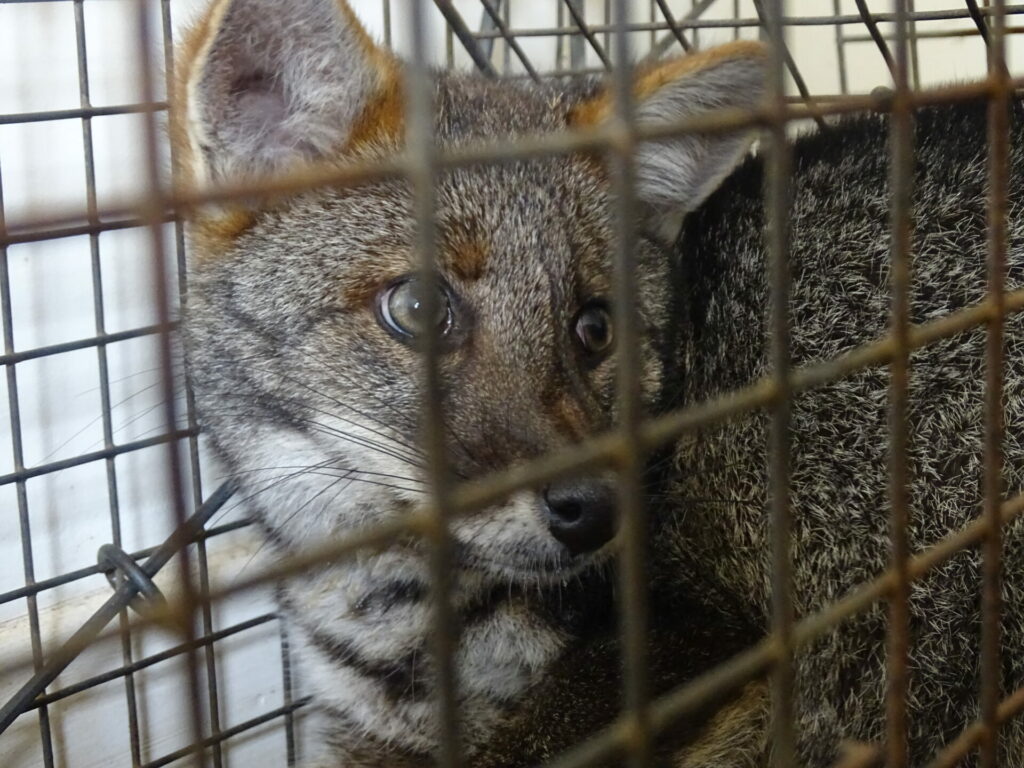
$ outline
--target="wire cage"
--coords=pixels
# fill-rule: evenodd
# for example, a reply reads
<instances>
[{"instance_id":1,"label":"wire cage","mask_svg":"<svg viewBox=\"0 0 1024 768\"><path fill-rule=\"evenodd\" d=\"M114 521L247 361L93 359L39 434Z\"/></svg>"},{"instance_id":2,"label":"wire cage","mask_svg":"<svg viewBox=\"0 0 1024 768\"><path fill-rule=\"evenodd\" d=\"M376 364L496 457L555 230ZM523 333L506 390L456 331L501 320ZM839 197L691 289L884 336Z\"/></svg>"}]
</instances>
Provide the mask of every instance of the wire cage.
<instances>
[{"instance_id":1,"label":"wire cage","mask_svg":"<svg viewBox=\"0 0 1024 768\"><path fill-rule=\"evenodd\" d=\"M0 428L10 449L0 456L0 498L4 511L0 603L3 671L0 675L0 752L7 767L127 764L152 768L188 760L224 764L294 765L302 759L303 688L289 657L287 630L274 611L267 586L284 574L413 532L433 538L437 583L445 584L446 518L478 509L519 487L622 456L635 457L685 431L743 409L768 408L774 419L773 508L779 594L787 585L786 402L792 394L871 364L890 362L904 373L910 349L959 329L987 323L998 340L1000 315L1024 306L1020 297L992 285L989 306L954 314L922 329L896 321L889 339L811 370L788 370L784 312L776 312L774 379L724 399L640 424L629 380L622 383L623 422L616 431L555 456L458 488L437 482L429 508L407 521L324 546L299 562L249 565L256 545L251 521L208 457L180 371L176 311L185 287L183 215L197 205L254 191L236 187L194 196L171 195L164 173L166 89L176 31L204 3L169 0L0 0L0 318L3 328ZM760 125L771 160L767 206L775 223L769 249L777 266L786 261L786 131L858 110L890 111L895 119L894 180L907 175L906 117L914 106L981 96L1003 99L1020 84L1006 67L1024 6L966 0L783 2L776 0L551 0L545 3L504 0L368 0L353 4L373 32L412 61L411 76L422 78L426 64L472 68L489 77L542 79L608 73L621 84L631 68L613 63L658 58L732 39L761 38L771 43L772 103L764 112L726 119L718 128ZM906 505L893 504L896 538L893 568L820 615L796 621L784 599L776 607L771 637L698 681L652 703L643 682L642 514L635 504L640 461L619 462L623 527L622 588L630 596L622 620L627 705L619 723L561 758L558 766L584 766L629 746L642 755L653 729L701 705L709 689L734 686L770 668L776 709L773 735L777 765L792 765L791 653L839 620L888 595L906 596L908 581L961 547L985 542L987 591L998 589L998 527L1024 508L1024 501L1000 499L996 468L987 475L984 517L937 547L911 559L898 533ZM608 132L540 137L437 157L426 142L388 165L351 167L277 180L262 193L283 193L405 174L428 201L431 177L444 166L604 148L626 164L633 140ZM1000 703L991 646L986 651L982 720L938 758L946 766L975 748L992 749L992 729L1024 706L1020 691ZM457 723L450 666L440 688L446 764L456 764ZM628 221L621 220L616 295L629 306ZM893 221L907 221L908 200L898 184L893 189ZM437 650L450 655L453 639L440 608ZM1006 162L1007 134L993 129L989 151ZM772 286L775 307L784 306L787 286L781 268ZM994 221L1005 206L1005 179L991 191ZM411 122L423 121L426 108L410 87ZM999 398L985 411L990 436L997 434ZM996 608L985 615L986 637L995 637ZM993 350L991 389L997 392L999 363ZM1006 244L992 238L993 260L1000 261ZM670 130L714 130L714 126L680 125ZM909 244L895 237L897 263Z\"/></svg>"}]
</instances>

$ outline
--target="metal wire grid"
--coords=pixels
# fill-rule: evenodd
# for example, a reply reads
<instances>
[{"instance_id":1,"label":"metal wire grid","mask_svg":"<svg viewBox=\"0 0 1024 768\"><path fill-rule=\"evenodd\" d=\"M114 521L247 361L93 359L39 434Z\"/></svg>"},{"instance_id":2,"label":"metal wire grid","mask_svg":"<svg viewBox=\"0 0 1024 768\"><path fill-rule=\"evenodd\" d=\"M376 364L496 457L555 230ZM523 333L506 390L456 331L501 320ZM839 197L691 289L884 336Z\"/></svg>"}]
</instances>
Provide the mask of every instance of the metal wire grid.
<instances>
[{"instance_id":1,"label":"metal wire grid","mask_svg":"<svg viewBox=\"0 0 1024 768\"><path fill-rule=\"evenodd\" d=\"M190 584L191 569L183 567L184 597L132 620L122 606L146 584L125 567L117 573L119 627L102 635L121 637L124 666L35 699L46 766L55 764L47 705L109 680L124 679L134 765L142 764L132 675L150 665L185 656L194 701L209 701L208 723L194 706L193 744L144 765L164 765L186 757L221 765L221 743L264 722L291 715L304 701L293 700L285 652L285 705L251 721L223 730L218 720L214 643L275 619L269 614L214 632L209 608L216 600L409 532L431 538L444 748L442 765L459 764L446 568L447 522L453 515L469 514L516 489L580 469L606 466L619 471L624 543L621 580L628 599L622 625L627 685L626 708L618 723L556 761L558 768L587 765L612 753L627 754L633 765L646 765L653 733L705 703L712 694L771 670L776 765L791 765L794 748L791 657L798 649L842 619L885 597L890 600L888 764L905 764L906 601L910 582L968 545L984 543L982 718L935 759L934 766L951 765L974 748L980 749L984 765L994 765L997 725L1024 708L1024 690L999 701L999 558L1001 525L1024 511L1024 497L1000 498L1001 344L1003 315L1024 309L1024 291L1004 292L1007 129L1006 104L1013 87L1004 56L1007 15L1024 11L997 1L985 9L968 0L963 9L914 14L909 0L897 1L894 14L871 14L862 1L855 15L783 19L780 0L763 3L758 18L723 21L698 18L710 2L697 3L691 16L675 19L660 1L661 19L639 24L628 20L625 1L613 2L604 24L589 23L574 0L565 1L558 29L511 30L507 3L481 0L489 25L474 34L449 2L435 1L484 74L496 75L487 45L500 38L506 42L505 62L515 54L530 77L535 73L515 38L543 34L567 40L571 67L584 66L584 43L613 74L616 116L606 128L440 154L431 142L428 88L409 87L409 154L386 163L285 177L255 189L237 186L195 195L172 194L159 186L156 118L155 75L148 63L150 17L159 9L165 56L171 53L169 3L137 2L140 56L146 88L145 103L100 109L91 107L81 0L65 0L75 5L81 108L0 117L0 124L81 118L86 155L87 211L61 212L8 229L0 196L0 301L15 470L0 482L15 485L24 554L25 587L0 596L0 600L27 599L32 658L12 662L41 670L63 654L44 659L35 597L47 589L105 571L109 563L38 582L34 578L25 481L86 462L105 461L114 552L120 542L115 456L165 444L180 530L164 548L132 554L132 559L167 557L186 540L194 540L199 584ZM245 195L267 195L396 175L407 175L416 189L422 271L433 280L433 178L442 168L586 149L608 151L617 198L616 321L627 357L635 330L631 316L632 148L638 140L695 132L721 131L746 125L764 127L771 181L765 197L770 223L773 374L746 388L654 421L640 422L633 365L620 365L621 424L614 433L592 439L575 449L462 486L450 484L440 441L436 349L426 350L424 423L434 493L428 508L406 520L341 540L223 588L209 587L204 542L246 523L202 529L231 489L220 489L186 526L187 495L198 508L202 498L195 424L189 399L187 429L178 429L173 390L166 390L166 435L118 445L112 435L106 346L118 340L158 334L166 385L171 387L171 298L184 279L180 217L199 204ZM773 411L771 484L775 591L773 631L763 642L666 697L649 702L645 681L642 512L636 491L643 453L690 430L760 406ZM835 360L794 371L789 368L787 303L788 151L784 133L790 120L839 114L867 108L892 113L893 318L891 335ZM892 367L892 565L888 571L820 614L795 622L789 597L788 421L791 396L867 366L886 363ZM946 103L983 94L991 99L988 301L919 327L908 326L907 303L911 140L910 113L917 105ZM911 350L979 324L987 324L985 508L983 518L923 553L909 558L906 540L906 380ZM755 114L729 113L641 131L632 124L629 31L667 32L681 46L701 28L758 26L772 42L770 106ZM8 246L76 234L90 235L96 332L92 338L18 352L13 342ZM96 349L102 384L104 449L61 461L27 468L23 461L16 364L85 347ZM787 24L835 25L837 49L863 37L842 32L844 25L862 24L892 70L894 90L888 93L793 105L784 93L785 71L799 85L801 78L782 41ZM157 281L158 325L115 334L105 333L98 236L101 232L142 225L151 229L153 256L165 280ZM101 211L97 208L90 119L98 115L134 113L146 114L151 196L140 202ZM927 91L915 90L917 22L941 18L972 18L989 48L989 77L984 83ZM160 621L177 626L184 642L156 656L133 660L129 629ZM411 77L422 84L427 76L422 2L410 14L413 55ZM160 232L167 222L175 222L178 286L174 285ZM187 486L176 445L187 444L192 480ZM847 765L868 765L878 757L870 750ZM880 33L879 22L895 22L894 35ZM70 660L90 637L63 652Z\"/></svg>"},{"instance_id":2,"label":"metal wire grid","mask_svg":"<svg viewBox=\"0 0 1024 768\"><path fill-rule=\"evenodd\" d=\"M25 710L38 710L43 765L55 765L54 740L48 710L49 705L118 678L123 680L132 765L166 765L182 756L173 754L145 762L135 682L137 672L172 659L185 659L195 702L203 695L206 706L191 708L197 718L207 712L208 722L193 722L193 732L216 734L207 744L213 766L222 766L222 741L259 724L253 721L230 729L222 729L214 643L278 619L270 613L215 631L210 603L198 606L197 625L182 623L182 644L160 653L135 660L127 603L177 553L183 573L190 572L193 559L199 582L193 586L189 577L182 580L188 599L209 588L206 540L246 525L245 520L209 529L199 526L186 538L126 556L123 551L116 457L152 447L165 446L170 488L174 489L174 514L181 532L188 531L186 494L194 508L200 508L204 495L192 394L186 390L184 428L180 428L171 341L175 327L170 310L185 289L184 233L180 222L165 213L160 190L160 133L153 115L168 105L156 101L157 81L149 53L155 46L147 34L157 13L166 73L172 71L171 13L169 0L138 4L138 52L145 103L94 109L91 102L84 6L82 0L70 0L73 6L80 108L0 117L3 124L55 121L72 117L81 119L85 165L86 209L96 333L88 339L27 350L15 349L8 253L0 167L0 311L4 320L4 354L14 471L0 479L0 485L15 485L26 586L0 595L0 603L25 599L28 611L33 666L38 670L48 667L52 678L72 661L81 642L44 656L37 598L41 592L106 572L114 574L115 595L75 637L85 641L117 615L123 666L31 699ZM24 460L17 369L18 363L95 347L99 374L103 438L103 449L58 461L27 467ZM36 581L26 485L28 480L98 460L105 464L111 541L97 565ZM96 170L92 123L94 117L137 113L148 114L146 137L151 200L140 203L136 220L108 222L98 209ZM100 248L100 233L142 225L149 226L156 273L154 304L159 310L159 323L118 333L106 332ZM123 443L115 442L107 349L110 344L145 337L160 339L165 430L155 437ZM292 702L289 660L282 641L285 706L262 719L287 715L302 702ZM163 228L171 222L174 229L174 255L166 253ZM133 578L129 566L148 557L142 581ZM179 447L187 448L188 472L184 470ZM213 497L215 511L226 497L221 493ZM289 761L295 760L289 727ZM199 678L199 663L205 666L202 687ZM182 545L194 540L194 549Z\"/></svg>"}]
</instances>

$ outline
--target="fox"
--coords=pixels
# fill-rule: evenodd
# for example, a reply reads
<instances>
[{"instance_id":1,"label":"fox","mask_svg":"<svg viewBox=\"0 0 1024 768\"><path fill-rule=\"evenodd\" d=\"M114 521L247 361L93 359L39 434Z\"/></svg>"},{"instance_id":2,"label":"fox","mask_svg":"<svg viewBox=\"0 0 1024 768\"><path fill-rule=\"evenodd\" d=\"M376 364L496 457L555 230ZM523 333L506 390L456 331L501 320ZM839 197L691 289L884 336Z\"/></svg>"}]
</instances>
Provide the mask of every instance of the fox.
<instances>
[{"instance_id":1,"label":"fox","mask_svg":"<svg viewBox=\"0 0 1024 768\"><path fill-rule=\"evenodd\" d=\"M204 432L277 558L417 511L430 501L427 459L419 442L421 343L427 334L437 339L446 460L455 480L472 480L575 444L615 427L618 336L613 321L614 186L601 156L578 152L443 169L435 180L438 283L420 283L414 191L408 179L388 177L267 200L245 199L197 208L188 214L188 288L183 327L188 375ZM597 472L522 490L474 515L452 520L451 607L460 628L454 663L462 751L474 767L530 765L547 759L613 720L620 706L619 651L613 627L619 599L610 573L618 545L614 478ZM344 0L215 0L178 46L170 128L177 183L186 192L300 171L390 160L405 150L404 63L370 38ZM637 213L634 252L639 390L650 416L693 406L769 376L763 156L750 154L753 130L738 129L639 142L632 159ZM649 463L652 688L656 694L698 676L771 630L767 413L753 410L685 434ZM322 767L433 766L439 750L427 547L411 537L280 581L275 596L312 695ZM870 114L845 120L793 140L791 271L792 365L799 367L835 357L886 334L889 312L888 120ZM887 567L888 369L876 365L794 396L792 403L793 604L798 618L815 613ZM915 112L912 322L922 323L985 300L985 108L970 104ZM979 327L913 351L910 381L910 545L915 553L970 522L980 510L985 329ZM978 716L980 553L967 549L916 583L912 589L908 758L919 766ZM877 605L836 627L794 658L796 751L804 766L831 767L847 739L879 744L885 739L885 610ZM615 115L613 88L598 77L523 83L439 70L430 74L434 136L440 151L607 124ZM641 128L764 103L767 51L759 42L737 42L636 68L632 76L635 119ZM677 768L762 768L772 760L770 696L758 678L667 733L656 749L655 764ZM1003 484L1008 496L1022 489L1020 319L1012 314L1005 324ZM1021 524L1005 526L1002 685L1007 692L1024 685L1024 669L1012 651L1023 642ZM1022 287L1020 103L1012 101L1007 288ZM1024 729L1010 719L998 744L1005 765L1024 764ZM421 300L424 290L437 291L429 317Z\"/></svg>"},{"instance_id":2,"label":"fox","mask_svg":"<svg viewBox=\"0 0 1024 768\"><path fill-rule=\"evenodd\" d=\"M407 514L428 502L424 454L417 441L420 402L418 337L438 336L448 465L455 479L472 479L570 445L612 426L616 413L610 273L615 239L608 174L594 158L578 154L446 170L437 183L438 313L426 318L420 305L413 191L405 179L383 179L356 187L320 189L264 204L245 200L197 209L187 223L190 253L184 332L190 382L209 443L248 502L272 551L280 556ZM217 0L182 39L176 57L172 135L177 181L187 191L309 168L387 159L403 151L406 127L402 62L371 40L347 4L336 0ZM450 524L455 547L451 604L462 629L455 659L462 746L470 757L568 648L609 613L607 567L615 547L614 484L604 476L553 482ZM428 765L438 748L427 551L421 541L403 541L394 547L316 569L280 583L276 598L314 699L327 766ZM641 149L636 159L637 196L646 209L635 255L640 286L641 389L652 410L665 387L672 333L669 244L658 227L704 198L749 149L749 130L712 137L686 137ZM544 85L500 83L455 71L433 74L434 134L440 149L598 125L611 118L612 92L600 81ZM760 101L765 51L757 42L739 42L637 72L637 119L642 125Z\"/></svg>"}]
</instances>

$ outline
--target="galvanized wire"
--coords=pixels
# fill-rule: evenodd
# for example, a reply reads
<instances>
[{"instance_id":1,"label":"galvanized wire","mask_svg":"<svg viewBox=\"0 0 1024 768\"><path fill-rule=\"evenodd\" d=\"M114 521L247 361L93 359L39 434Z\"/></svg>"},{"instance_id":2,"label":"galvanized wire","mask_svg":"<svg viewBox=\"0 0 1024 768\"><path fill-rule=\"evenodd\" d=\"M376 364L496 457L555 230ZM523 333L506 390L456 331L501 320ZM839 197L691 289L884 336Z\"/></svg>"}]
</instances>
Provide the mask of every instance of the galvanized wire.
<instances>
[{"instance_id":1,"label":"galvanized wire","mask_svg":"<svg viewBox=\"0 0 1024 768\"><path fill-rule=\"evenodd\" d=\"M80 105L84 113L91 108L90 89L83 0L74 0L74 14ZM96 344L96 349L99 372L102 426L104 448L109 449L114 447L109 369L106 344ZM92 285L96 338L106 335L99 233L91 233L89 237ZM87 202L91 224L96 222L95 212L97 205L95 159L91 117L83 116L81 120L86 178ZM124 678L131 758L136 764L141 762L141 740L134 677L130 673ZM104 461L111 526L111 540L116 548L121 548L121 524L115 458L110 456ZM122 630L121 645L123 664L129 667L134 659L126 605L119 613L119 622Z\"/></svg>"},{"instance_id":2,"label":"galvanized wire","mask_svg":"<svg viewBox=\"0 0 1024 768\"><path fill-rule=\"evenodd\" d=\"M49 653L45 669L38 665L36 673L0 710L0 733L30 706L73 660L87 647L100 637L104 629L139 593L138 585L127 579L118 584L112 596L59 648ZM204 525L232 494L233 490L230 485L224 485L188 520L178 527L170 537L150 554L141 568L151 579L201 533ZM182 604L176 606L172 626L178 626L191 621L195 603L187 596ZM185 656L191 655L197 646L197 638L189 637L184 644ZM126 674L134 670L134 662L124 666ZM46 712L44 703L39 712ZM124 632L123 628L119 628L119 636Z\"/></svg>"},{"instance_id":3,"label":"galvanized wire","mask_svg":"<svg viewBox=\"0 0 1024 768\"><path fill-rule=\"evenodd\" d=\"M3 192L3 174L0 166L0 314L3 320L3 341L5 354L13 354L14 348L9 259L9 252L4 237L6 233ZM8 406L14 469L14 476L25 470L20 402L16 369L14 365L9 365L5 368L8 397ZM31 544L32 540L25 483L27 478L14 479L22 553L22 565L26 587L35 583L35 568ZM37 672L44 669L37 597L34 593L26 597L33 665ZM53 744L48 708L39 709L39 722L42 753L45 768L50 768L54 765Z\"/></svg>"}]
</instances>

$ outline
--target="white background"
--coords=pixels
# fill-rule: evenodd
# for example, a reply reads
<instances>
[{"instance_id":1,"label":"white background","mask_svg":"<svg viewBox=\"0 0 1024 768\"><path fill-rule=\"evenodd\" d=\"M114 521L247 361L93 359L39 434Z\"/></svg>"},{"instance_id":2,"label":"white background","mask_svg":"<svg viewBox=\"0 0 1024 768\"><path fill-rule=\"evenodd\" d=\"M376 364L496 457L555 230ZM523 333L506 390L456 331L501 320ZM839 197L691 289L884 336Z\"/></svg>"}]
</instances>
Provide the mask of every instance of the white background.
<instances>
[{"instance_id":1,"label":"white background","mask_svg":"<svg viewBox=\"0 0 1024 768\"><path fill-rule=\"evenodd\" d=\"M97 330L88 236L12 246L8 251L15 349L21 351L92 336ZM78 108L80 101L73 3L61 1L0 4L0 115ZM88 348L17 365L24 464L31 467L97 450L104 446L97 349ZM63 211L85 209L86 191L82 121L75 119L0 126L0 174L7 226ZM106 462L99 461L27 481L26 490L36 580L49 578L94 564L97 548L112 539ZM124 683L119 679L50 707L58 766L130 765ZM135 3L131 0L83 0L91 104L98 107L141 102ZM282 704L279 627L272 622L217 645L222 727L229 727ZM117 332L156 323L148 231L129 228L99 236L106 331ZM121 444L162 432L162 397L155 340L146 338L108 346L114 441ZM123 547L129 551L159 544L174 526L166 483L165 448L157 447L120 456L114 462ZM131 200L146 188L142 116L120 115L92 119L97 194L100 207ZM188 698L181 663L173 660L136 675L144 760L157 758L189 742ZM39 599L41 629L47 647L67 637L109 593L101 576L44 592ZM921 84L929 85L982 76L985 65L984 45L975 35L920 42ZM814 94L839 93L834 27L795 27L790 32L791 49ZM0 604L0 703L26 679L30 670L12 663L30 653L26 600ZM0 594L25 585L15 485L0 486ZM226 765L283 766L285 741L280 720L225 745ZM212 578L222 581L253 572L256 546L247 532L210 542ZM0 740L0 764L12 768L41 765L38 717L26 714ZM871 42L848 43L850 89L861 93L889 81L882 59ZM119 645L113 643L87 651L57 682L64 686L122 663ZM513 1L514 27L555 27L555 0ZM229 602L215 610L215 630L271 609L265 594ZM0 476L14 471L6 379L0 377ZM529 36L520 42L538 68L555 66L555 39ZM136 659L178 643L170 633L150 632L134 640ZM169 0L175 34L206 4L197 0ZM382 0L353 3L375 36L383 37ZM832 0L789 2L789 14L829 14ZM406 0L393 0L396 47L405 49ZM455 2L471 26L478 26L482 10L475 0ZM970 20L919 25L919 31L973 29ZM436 62L446 62L441 19L434 15ZM731 30L700 33L701 47L732 38ZM963 7L955 1L917 0L916 10ZM215 466L205 465L203 487L207 494L219 483ZM734 0L719 0L708 16L731 16ZM588 2L588 18L600 19L604 2ZM635 2L636 19L648 20L648 2ZM499 42L493 60L501 69L507 57ZM739 3L744 19L755 16L749 0ZM691 6L688 0L671 3L679 17ZM456 42L455 64L466 67L468 60ZM639 50L651 44L647 33L634 36ZM242 512L234 507L216 519L220 523ZM888 3L871 2L872 11L889 11ZM855 13L853 1L843 0L843 12ZM864 29L850 26L846 34L863 34ZM522 72L512 55L511 72ZM173 255L173 230L166 238Z\"/></svg>"}]
</instances>

